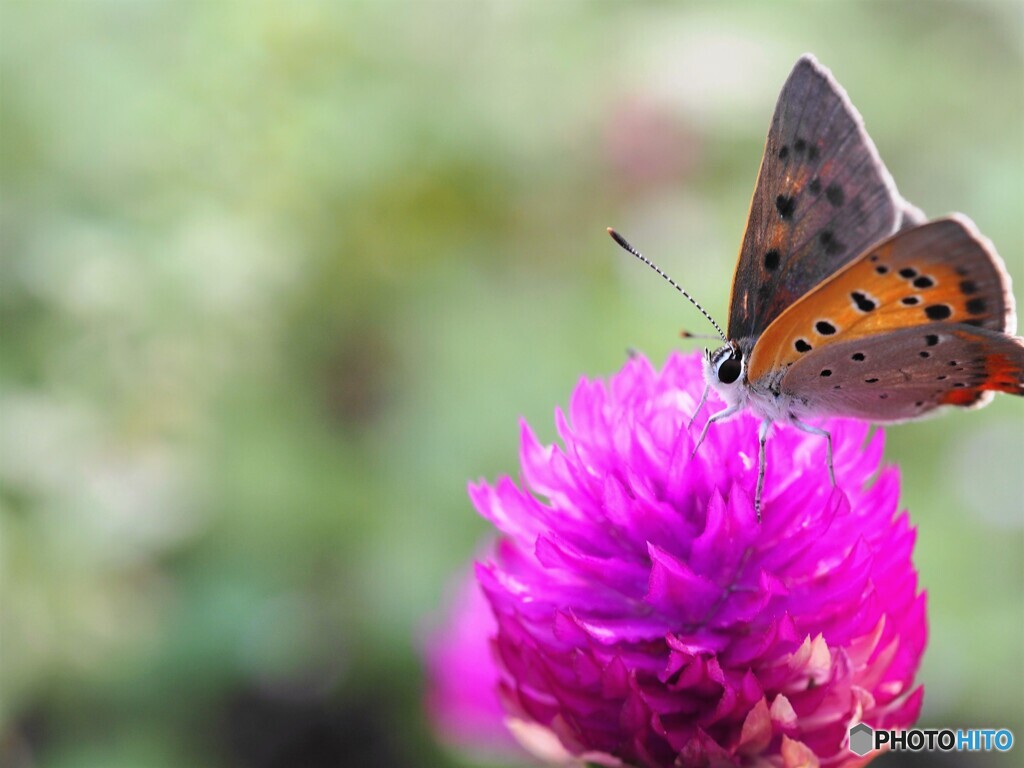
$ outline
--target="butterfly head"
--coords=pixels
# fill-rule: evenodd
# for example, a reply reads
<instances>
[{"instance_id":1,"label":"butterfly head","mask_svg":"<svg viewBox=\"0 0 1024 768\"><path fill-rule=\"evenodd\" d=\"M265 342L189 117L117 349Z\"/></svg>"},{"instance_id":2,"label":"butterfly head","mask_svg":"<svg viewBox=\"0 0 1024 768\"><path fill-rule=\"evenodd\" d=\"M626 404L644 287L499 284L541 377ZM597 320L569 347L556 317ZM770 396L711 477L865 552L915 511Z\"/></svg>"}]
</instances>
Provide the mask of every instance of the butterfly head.
<instances>
[{"instance_id":1,"label":"butterfly head","mask_svg":"<svg viewBox=\"0 0 1024 768\"><path fill-rule=\"evenodd\" d=\"M736 342L730 341L713 351L705 349L704 364L704 377L708 385L717 392L722 399L730 405L741 403L746 399L747 392L746 377L746 369L749 351Z\"/></svg>"},{"instance_id":2,"label":"butterfly head","mask_svg":"<svg viewBox=\"0 0 1024 768\"><path fill-rule=\"evenodd\" d=\"M745 362L738 346L731 342L719 348L713 353L709 350L705 351L709 369L717 385L727 386L735 384L744 372Z\"/></svg>"}]
</instances>

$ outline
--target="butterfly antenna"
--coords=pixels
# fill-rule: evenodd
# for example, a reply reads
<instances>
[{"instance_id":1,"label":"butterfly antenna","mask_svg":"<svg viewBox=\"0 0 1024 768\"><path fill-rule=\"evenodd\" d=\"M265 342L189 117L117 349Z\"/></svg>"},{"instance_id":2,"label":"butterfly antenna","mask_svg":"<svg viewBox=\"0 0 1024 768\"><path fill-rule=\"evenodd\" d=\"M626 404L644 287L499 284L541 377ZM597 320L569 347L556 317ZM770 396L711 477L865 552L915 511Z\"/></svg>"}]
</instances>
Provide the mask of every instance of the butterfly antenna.
<instances>
[{"instance_id":1,"label":"butterfly antenna","mask_svg":"<svg viewBox=\"0 0 1024 768\"><path fill-rule=\"evenodd\" d=\"M607 230L609 234L618 245L644 263L656 272L693 304L713 326L723 341L728 341L727 337L715 320L710 315L696 300L656 265L645 257L638 251L616 231L610 226Z\"/></svg>"}]
</instances>

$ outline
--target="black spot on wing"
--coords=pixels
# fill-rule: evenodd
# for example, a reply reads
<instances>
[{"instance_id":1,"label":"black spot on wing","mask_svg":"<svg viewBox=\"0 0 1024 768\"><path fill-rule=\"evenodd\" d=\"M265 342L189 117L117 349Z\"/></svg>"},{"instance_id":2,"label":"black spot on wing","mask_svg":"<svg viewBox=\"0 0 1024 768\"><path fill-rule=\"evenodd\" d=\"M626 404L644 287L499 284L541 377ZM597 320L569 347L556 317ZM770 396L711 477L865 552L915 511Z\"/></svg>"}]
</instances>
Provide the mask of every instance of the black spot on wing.
<instances>
[{"instance_id":1,"label":"black spot on wing","mask_svg":"<svg viewBox=\"0 0 1024 768\"><path fill-rule=\"evenodd\" d=\"M819 234L819 241L828 255L835 255L843 251L844 247L835 237L831 230L825 230Z\"/></svg>"},{"instance_id":2,"label":"black spot on wing","mask_svg":"<svg viewBox=\"0 0 1024 768\"><path fill-rule=\"evenodd\" d=\"M812 347L807 341L801 338L802 339L797 339L794 345L796 351L803 353L811 351Z\"/></svg>"},{"instance_id":3,"label":"black spot on wing","mask_svg":"<svg viewBox=\"0 0 1024 768\"><path fill-rule=\"evenodd\" d=\"M977 297L969 300L966 304L966 308L969 313L973 315L977 315L984 314L987 309L987 304L984 298Z\"/></svg>"},{"instance_id":4,"label":"black spot on wing","mask_svg":"<svg viewBox=\"0 0 1024 768\"><path fill-rule=\"evenodd\" d=\"M863 312L870 312L877 308L877 302L863 293L858 291L854 291L850 295L857 309Z\"/></svg>"},{"instance_id":5,"label":"black spot on wing","mask_svg":"<svg viewBox=\"0 0 1024 768\"><path fill-rule=\"evenodd\" d=\"M775 206L780 217L785 220L791 219L796 208L796 202L795 197L780 194L776 197Z\"/></svg>"},{"instance_id":6,"label":"black spot on wing","mask_svg":"<svg viewBox=\"0 0 1024 768\"><path fill-rule=\"evenodd\" d=\"M824 320L816 322L815 329L820 335L832 335L836 333L836 329L833 324Z\"/></svg>"},{"instance_id":7,"label":"black spot on wing","mask_svg":"<svg viewBox=\"0 0 1024 768\"><path fill-rule=\"evenodd\" d=\"M770 271L773 271L778 268L780 261L780 251L773 249L766 252L764 259L764 267Z\"/></svg>"},{"instance_id":8,"label":"black spot on wing","mask_svg":"<svg viewBox=\"0 0 1024 768\"><path fill-rule=\"evenodd\" d=\"M832 183L827 187L825 192L826 198L833 207L840 207L845 201L845 194L841 186L835 183Z\"/></svg>"},{"instance_id":9,"label":"black spot on wing","mask_svg":"<svg viewBox=\"0 0 1024 768\"><path fill-rule=\"evenodd\" d=\"M925 307L925 313L928 318L932 320L944 320L949 318L952 314L952 310L947 304L936 304Z\"/></svg>"}]
</instances>

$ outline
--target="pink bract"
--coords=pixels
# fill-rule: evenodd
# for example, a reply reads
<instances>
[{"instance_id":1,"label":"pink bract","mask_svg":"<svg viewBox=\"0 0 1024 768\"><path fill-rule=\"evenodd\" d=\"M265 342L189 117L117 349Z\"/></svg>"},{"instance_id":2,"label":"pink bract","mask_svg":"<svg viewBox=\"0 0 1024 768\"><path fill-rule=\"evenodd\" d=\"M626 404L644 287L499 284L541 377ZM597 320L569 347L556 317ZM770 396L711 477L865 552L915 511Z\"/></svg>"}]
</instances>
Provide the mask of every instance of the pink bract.
<instances>
[{"instance_id":1,"label":"pink bract","mask_svg":"<svg viewBox=\"0 0 1024 768\"><path fill-rule=\"evenodd\" d=\"M425 652L428 682L426 706L433 728L442 741L453 747L487 758L517 757L523 754L508 729L498 690L499 671L494 662L491 644L497 629L495 618L477 582L467 577L458 587L452 598L447 623L427 639Z\"/></svg>"},{"instance_id":2,"label":"pink bract","mask_svg":"<svg viewBox=\"0 0 1024 768\"><path fill-rule=\"evenodd\" d=\"M478 565L476 573L497 622L495 644L501 698L510 717L551 731L569 753L639 766L850 766L864 763L847 749L848 727L861 721L878 728L909 727L918 717L923 691L912 683L926 643L925 595L919 592L911 558L915 533L898 507L898 471L880 469L884 434L852 419L820 422L834 437L836 489L829 483L823 440L788 427L777 428L768 440L763 522L757 525L752 501L757 469L757 420L749 414L712 426L695 459L689 456L706 416L723 406L712 397L690 430L686 426L704 387L699 354L672 355L660 372L638 355L607 382L580 380L567 413L555 412L561 446L543 446L523 423L520 485L507 478L469 486L474 505L502 534L491 559Z\"/></svg>"}]
</instances>

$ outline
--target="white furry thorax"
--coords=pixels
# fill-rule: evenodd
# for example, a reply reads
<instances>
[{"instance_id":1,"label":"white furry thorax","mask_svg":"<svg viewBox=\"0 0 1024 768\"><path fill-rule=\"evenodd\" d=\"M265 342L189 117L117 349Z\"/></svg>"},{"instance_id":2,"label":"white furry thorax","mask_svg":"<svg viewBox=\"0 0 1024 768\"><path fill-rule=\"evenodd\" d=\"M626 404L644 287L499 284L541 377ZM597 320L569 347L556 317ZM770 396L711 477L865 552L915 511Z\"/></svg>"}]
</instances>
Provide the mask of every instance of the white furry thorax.
<instances>
[{"instance_id":1,"label":"white furry thorax","mask_svg":"<svg viewBox=\"0 0 1024 768\"><path fill-rule=\"evenodd\" d=\"M781 391L779 385L780 375L775 377L773 381L750 383L747 378L747 365L749 358L750 346L741 342L732 346L740 352L741 374L737 380L728 384L721 382L713 364L714 359L721 349L714 352L707 350L702 360L703 375L706 383L725 403L727 408L739 411L748 410L761 420L770 422L791 423L795 419L816 415L802 401Z\"/></svg>"}]
</instances>

